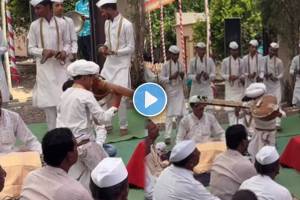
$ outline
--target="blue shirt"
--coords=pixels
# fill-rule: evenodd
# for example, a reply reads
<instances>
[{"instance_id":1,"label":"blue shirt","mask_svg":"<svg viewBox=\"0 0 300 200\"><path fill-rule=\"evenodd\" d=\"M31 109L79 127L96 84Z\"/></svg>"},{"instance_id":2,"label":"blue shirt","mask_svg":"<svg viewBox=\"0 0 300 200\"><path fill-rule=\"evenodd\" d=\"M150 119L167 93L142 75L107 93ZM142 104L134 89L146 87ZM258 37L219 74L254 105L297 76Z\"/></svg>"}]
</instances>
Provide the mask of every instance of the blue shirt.
<instances>
[{"instance_id":1,"label":"blue shirt","mask_svg":"<svg viewBox=\"0 0 300 200\"><path fill-rule=\"evenodd\" d=\"M89 1L87 0L80 0L76 3L75 7L75 11L76 11L89 18L90 17L89 6ZM78 34L80 37L87 36L91 35L91 23L89 19L86 19L83 26L82 30Z\"/></svg>"}]
</instances>

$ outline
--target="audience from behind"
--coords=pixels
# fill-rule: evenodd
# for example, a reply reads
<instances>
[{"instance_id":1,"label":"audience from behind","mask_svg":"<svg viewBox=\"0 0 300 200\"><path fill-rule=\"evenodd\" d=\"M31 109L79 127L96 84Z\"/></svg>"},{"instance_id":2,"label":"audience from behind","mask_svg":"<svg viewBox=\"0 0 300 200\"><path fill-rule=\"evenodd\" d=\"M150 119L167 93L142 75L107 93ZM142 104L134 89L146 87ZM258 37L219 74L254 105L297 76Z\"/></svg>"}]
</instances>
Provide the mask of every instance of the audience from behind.
<instances>
[{"instance_id":1,"label":"audience from behind","mask_svg":"<svg viewBox=\"0 0 300 200\"><path fill-rule=\"evenodd\" d=\"M46 200L50 199L61 200L69 199L76 200L93 200L89 193L80 183L73 179L67 174L71 166L77 161L78 157L77 147L77 143L70 129L64 128L58 128L47 132L42 141L42 147L44 158L44 160L47 165L42 168L36 170L31 172L26 178L24 182L21 194L20 200Z\"/></svg>"},{"instance_id":2,"label":"audience from behind","mask_svg":"<svg viewBox=\"0 0 300 200\"><path fill-rule=\"evenodd\" d=\"M258 200L257 196L254 193L249 190L240 190L238 191L233 195L232 200Z\"/></svg>"},{"instance_id":3,"label":"audience from behind","mask_svg":"<svg viewBox=\"0 0 300 200\"><path fill-rule=\"evenodd\" d=\"M128 173L124 164L121 158L104 158L91 173L90 189L94 200L127 200L128 192Z\"/></svg>"},{"instance_id":4,"label":"audience from behind","mask_svg":"<svg viewBox=\"0 0 300 200\"><path fill-rule=\"evenodd\" d=\"M255 193L259 200L260 199L285 200L292 200L292 197L289 191L284 187L274 181L275 177L279 174L280 167L279 162L279 154L274 146L265 146L256 154L255 161L255 167L259 175L254 176L251 178L243 182L240 187L240 190L247 189L245 190L250 190Z\"/></svg>"},{"instance_id":5,"label":"audience from behind","mask_svg":"<svg viewBox=\"0 0 300 200\"><path fill-rule=\"evenodd\" d=\"M172 150L170 157L170 161L172 165L163 170L156 183L153 194L154 200L174 200L178 199L193 200L214 200L218 198L210 194L204 186L198 181L194 177L193 169L199 162L200 157L200 153L196 147L195 141L190 140L186 140L176 144Z\"/></svg>"},{"instance_id":6,"label":"audience from behind","mask_svg":"<svg viewBox=\"0 0 300 200\"><path fill-rule=\"evenodd\" d=\"M248 158L244 156L247 152L248 144L248 134L246 129L243 125L237 124L239 125L234 125L227 128L225 135L226 138L227 150L216 158L213 164L211 171L211 175L210 186L212 194L216 195L223 200L230 200L234 194L239 188L242 183L249 178L257 174L253 164L252 164Z\"/></svg>"}]
</instances>

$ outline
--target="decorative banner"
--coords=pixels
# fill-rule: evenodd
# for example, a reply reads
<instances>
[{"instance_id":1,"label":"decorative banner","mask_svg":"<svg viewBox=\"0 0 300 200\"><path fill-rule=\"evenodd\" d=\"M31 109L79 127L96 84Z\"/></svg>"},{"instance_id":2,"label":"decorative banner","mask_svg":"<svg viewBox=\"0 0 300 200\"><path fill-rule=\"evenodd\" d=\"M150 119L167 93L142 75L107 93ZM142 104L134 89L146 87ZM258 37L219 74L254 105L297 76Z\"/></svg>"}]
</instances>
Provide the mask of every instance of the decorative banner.
<instances>
[{"instance_id":1,"label":"decorative banner","mask_svg":"<svg viewBox=\"0 0 300 200\"><path fill-rule=\"evenodd\" d=\"M174 2L176 0L145 0L144 2L145 10L146 12L150 12L154 10L159 9L161 4L164 5L170 4Z\"/></svg>"}]
</instances>

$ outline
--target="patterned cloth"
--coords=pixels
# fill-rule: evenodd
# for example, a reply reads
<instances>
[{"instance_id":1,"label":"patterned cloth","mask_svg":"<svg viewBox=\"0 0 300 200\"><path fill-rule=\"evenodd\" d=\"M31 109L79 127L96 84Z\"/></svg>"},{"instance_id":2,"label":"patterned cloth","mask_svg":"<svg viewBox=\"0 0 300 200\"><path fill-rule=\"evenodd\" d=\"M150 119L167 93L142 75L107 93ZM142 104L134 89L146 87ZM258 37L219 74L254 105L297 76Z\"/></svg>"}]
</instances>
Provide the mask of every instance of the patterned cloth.
<instances>
[{"instance_id":1,"label":"patterned cloth","mask_svg":"<svg viewBox=\"0 0 300 200\"><path fill-rule=\"evenodd\" d=\"M89 5L89 1L87 0L80 0L76 3L75 8L75 10L83 15L88 18L90 17ZM79 37L82 37L91 35L91 23L89 19L86 19L83 26L82 30L78 33Z\"/></svg>"}]
</instances>

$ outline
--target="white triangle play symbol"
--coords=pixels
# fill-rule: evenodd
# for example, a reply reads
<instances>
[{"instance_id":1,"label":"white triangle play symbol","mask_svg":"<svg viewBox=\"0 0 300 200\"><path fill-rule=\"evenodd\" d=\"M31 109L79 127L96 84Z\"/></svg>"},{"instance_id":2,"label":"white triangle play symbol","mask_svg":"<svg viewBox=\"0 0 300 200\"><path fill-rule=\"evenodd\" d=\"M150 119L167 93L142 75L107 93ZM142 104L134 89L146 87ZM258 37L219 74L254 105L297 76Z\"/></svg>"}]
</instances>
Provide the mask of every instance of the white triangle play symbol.
<instances>
[{"instance_id":1,"label":"white triangle play symbol","mask_svg":"<svg viewBox=\"0 0 300 200\"><path fill-rule=\"evenodd\" d=\"M146 91L145 94L145 108L147 108L157 102L158 99L154 96L150 94L150 93Z\"/></svg>"}]
</instances>

